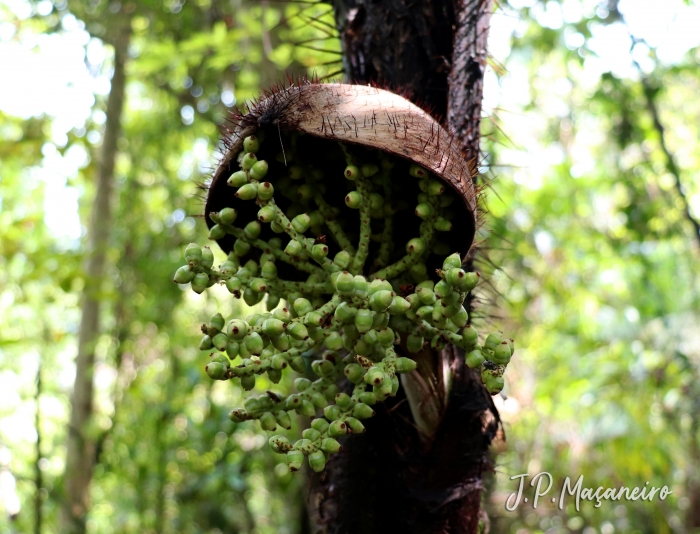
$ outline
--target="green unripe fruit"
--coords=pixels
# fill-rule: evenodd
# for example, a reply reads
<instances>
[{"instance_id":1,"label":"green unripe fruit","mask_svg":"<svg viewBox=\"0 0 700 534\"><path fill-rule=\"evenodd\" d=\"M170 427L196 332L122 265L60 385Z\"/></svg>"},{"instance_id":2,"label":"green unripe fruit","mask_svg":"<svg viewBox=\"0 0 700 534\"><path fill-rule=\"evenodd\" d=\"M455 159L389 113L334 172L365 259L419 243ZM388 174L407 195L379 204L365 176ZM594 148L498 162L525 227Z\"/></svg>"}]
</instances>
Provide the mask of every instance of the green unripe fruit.
<instances>
[{"instance_id":1,"label":"green unripe fruit","mask_svg":"<svg viewBox=\"0 0 700 534\"><path fill-rule=\"evenodd\" d=\"M303 324L299 322L293 322L288 325L287 332L293 339L299 340L303 340L309 337L307 328Z\"/></svg>"},{"instance_id":2,"label":"green unripe fruit","mask_svg":"<svg viewBox=\"0 0 700 534\"><path fill-rule=\"evenodd\" d=\"M480 273L476 272L469 272L465 274L465 280L463 284L462 289L465 293L471 291L475 288L479 281L480 277Z\"/></svg>"},{"instance_id":3,"label":"green unripe fruit","mask_svg":"<svg viewBox=\"0 0 700 534\"><path fill-rule=\"evenodd\" d=\"M368 294L369 285L365 277L359 274L354 276L354 292L355 296L362 298L366 298Z\"/></svg>"},{"instance_id":4,"label":"green unripe fruit","mask_svg":"<svg viewBox=\"0 0 700 534\"><path fill-rule=\"evenodd\" d=\"M313 372L322 377L328 377L332 375L334 371L334 366L330 361L326 360L315 360L311 365Z\"/></svg>"},{"instance_id":5,"label":"green unripe fruit","mask_svg":"<svg viewBox=\"0 0 700 534\"><path fill-rule=\"evenodd\" d=\"M324 417L329 421L335 421L340 417L341 413L340 409L335 405L330 405L323 409ZM330 434L330 427L329 432Z\"/></svg>"},{"instance_id":6,"label":"green unripe fruit","mask_svg":"<svg viewBox=\"0 0 700 534\"><path fill-rule=\"evenodd\" d=\"M444 271L448 271L454 268L460 269L462 264L460 255L457 253L453 253L446 258L443 262L442 269Z\"/></svg>"},{"instance_id":7,"label":"green unripe fruit","mask_svg":"<svg viewBox=\"0 0 700 534\"><path fill-rule=\"evenodd\" d=\"M452 230L453 224L448 220L442 217L438 216L434 223L434 227L437 231L444 232L448 232Z\"/></svg>"},{"instance_id":8,"label":"green unripe fruit","mask_svg":"<svg viewBox=\"0 0 700 534\"><path fill-rule=\"evenodd\" d=\"M345 203L349 208L354 209L359 209L362 204L362 195L357 191L351 191L346 195L345 199Z\"/></svg>"},{"instance_id":9,"label":"green unripe fruit","mask_svg":"<svg viewBox=\"0 0 700 534\"><path fill-rule=\"evenodd\" d=\"M288 322L292 319L291 314L288 308L278 308L272 313L273 317L280 320L284 322Z\"/></svg>"},{"instance_id":10,"label":"green unripe fruit","mask_svg":"<svg viewBox=\"0 0 700 534\"><path fill-rule=\"evenodd\" d=\"M415 370L417 366L417 362L409 358L403 357L397 358L395 365L397 373L409 373Z\"/></svg>"},{"instance_id":11,"label":"green unripe fruit","mask_svg":"<svg viewBox=\"0 0 700 534\"><path fill-rule=\"evenodd\" d=\"M358 419L353 417L348 417L346 423L352 433L360 434L365 432L366 430L364 426Z\"/></svg>"},{"instance_id":12,"label":"green unripe fruit","mask_svg":"<svg viewBox=\"0 0 700 534\"><path fill-rule=\"evenodd\" d=\"M275 280L277 277L277 268L274 262L268 261L261 267L261 273L262 277L266 280Z\"/></svg>"},{"instance_id":13,"label":"green unripe fruit","mask_svg":"<svg viewBox=\"0 0 700 534\"><path fill-rule=\"evenodd\" d=\"M259 278L255 278L251 280L249 288L256 293L265 293L267 290L267 285L264 279Z\"/></svg>"},{"instance_id":14,"label":"green unripe fruit","mask_svg":"<svg viewBox=\"0 0 700 534\"><path fill-rule=\"evenodd\" d=\"M497 364L504 365L509 364L511 357L511 350L509 346L507 341L504 341L496 347L493 351L492 361Z\"/></svg>"},{"instance_id":15,"label":"green unripe fruit","mask_svg":"<svg viewBox=\"0 0 700 534\"><path fill-rule=\"evenodd\" d=\"M194 243L190 243L185 250L185 258L187 262L195 262L201 260L202 256L202 249L198 245Z\"/></svg>"},{"instance_id":16,"label":"green unripe fruit","mask_svg":"<svg viewBox=\"0 0 700 534\"><path fill-rule=\"evenodd\" d=\"M313 311L306 314L304 320L305 324L309 327L314 327L319 328L323 323L324 318L322 314L315 311Z\"/></svg>"},{"instance_id":17,"label":"green unripe fruit","mask_svg":"<svg viewBox=\"0 0 700 534\"><path fill-rule=\"evenodd\" d=\"M351 397L345 393L338 393L335 397L335 402L338 407L342 410L346 410L354 403Z\"/></svg>"},{"instance_id":18,"label":"green unripe fruit","mask_svg":"<svg viewBox=\"0 0 700 534\"><path fill-rule=\"evenodd\" d=\"M191 270L188 265L179 268L176 272L174 276L174 282L180 284L186 284L192 281L195 277L196 273Z\"/></svg>"},{"instance_id":19,"label":"green unripe fruit","mask_svg":"<svg viewBox=\"0 0 700 534\"><path fill-rule=\"evenodd\" d=\"M348 425L343 421L336 419L330 423L328 430L328 435L333 438L339 437L348 433ZM338 414L340 411L337 406L333 406L338 410Z\"/></svg>"},{"instance_id":20,"label":"green unripe fruit","mask_svg":"<svg viewBox=\"0 0 700 534\"><path fill-rule=\"evenodd\" d=\"M207 268L211 268L214 261L214 257L213 253L209 247L205 246L206 247L202 247L202 256L200 262L201 266Z\"/></svg>"},{"instance_id":21,"label":"green unripe fruit","mask_svg":"<svg viewBox=\"0 0 700 534\"><path fill-rule=\"evenodd\" d=\"M297 241L293 239L289 241L289 242L285 248L284 252L288 255L292 257L298 257L301 253L304 247Z\"/></svg>"},{"instance_id":22,"label":"green unripe fruit","mask_svg":"<svg viewBox=\"0 0 700 534\"><path fill-rule=\"evenodd\" d=\"M370 406L375 405L377 401L376 397L373 392L369 392L365 391L367 392L362 392L358 397L359 401L365 404Z\"/></svg>"},{"instance_id":23,"label":"green unripe fruit","mask_svg":"<svg viewBox=\"0 0 700 534\"><path fill-rule=\"evenodd\" d=\"M385 380L381 384L373 386L373 392L378 400L383 400L387 397L392 394L393 389L393 385L392 380L385 376Z\"/></svg>"},{"instance_id":24,"label":"green unripe fruit","mask_svg":"<svg viewBox=\"0 0 700 534\"><path fill-rule=\"evenodd\" d=\"M284 232L284 227L283 227L276 221L272 221L270 224L270 229L274 232L280 234Z\"/></svg>"},{"instance_id":25,"label":"green unripe fruit","mask_svg":"<svg viewBox=\"0 0 700 534\"><path fill-rule=\"evenodd\" d=\"M422 254L425 249L425 241L420 237L418 238L414 238L408 241L406 246L406 250L408 254Z\"/></svg>"},{"instance_id":26,"label":"green unripe fruit","mask_svg":"<svg viewBox=\"0 0 700 534\"><path fill-rule=\"evenodd\" d=\"M197 273L194 277L191 283L191 288L195 293L200 294L208 287L209 281L209 275L205 273Z\"/></svg>"},{"instance_id":27,"label":"green unripe fruit","mask_svg":"<svg viewBox=\"0 0 700 534\"><path fill-rule=\"evenodd\" d=\"M359 364L355 363L349 363L344 369L344 374L352 383L357 384L361 382L364 374L364 370Z\"/></svg>"},{"instance_id":28,"label":"green unripe fruit","mask_svg":"<svg viewBox=\"0 0 700 534\"><path fill-rule=\"evenodd\" d=\"M340 350L343 346L343 342L342 337L339 333L335 332L331 332L326 338L325 345L329 350Z\"/></svg>"},{"instance_id":29,"label":"green unripe fruit","mask_svg":"<svg viewBox=\"0 0 700 534\"><path fill-rule=\"evenodd\" d=\"M234 172L228 179L226 183L230 186L236 187L240 187L248 183L248 178L247 174L243 171Z\"/></svg>"},{"instance_id":30,"label":"green unripe fruit","mask_svg":"<svg viewBox=\"0 0 700 534\"><path fill-rule=\"evenodd\" d=\"M250 183L240 186L234 196L242 200L251 200L257 198L257 185Z\"/></svg>"},{"instance_id":31,"label":"green unripe fruit","mask_svg":"<svg viewBox=\"0 0 700 534\"><path fill-rule=\"evenodd\" d=\"M293 306L299 317L302 317L309 313L313 311L313 307L308 299L304 298L298 298L294 301Z\"/></svg>"},{"instance_id":32,"label":"green unripe fruit","mask_svg":"<svg viewBox=\"0 0 700 534\"><path fill-rule=\"evenodd\" d=\"M334 313L335 319L342 323L347 324L354 322L355 317L357 313L357 309L345 302L342 302L336 309Z\"/></svg>"},{"instance_id":33,"label":"green unripe fruit","mask_svg":"<svg viewBox=\"0 0 700 534\"><path fill-rule=\"evenodd\" d=\"M271 223L275 218L276 213L275 209L270 206L265 206L259 210L257 216L259 221L266 223Z\"/></svg>"},{"instance_id":34,"label":"green unripe fruit","mask_svg":"<svg viewBox=\"0 0 700 534\"><path fill-rule=\"evenodd\" d=\"M466 310L463 306L459 305L459 308L455 314L450 317L453 324L460 328L464 327L468 320L468 314Z\"/></svg>"},{"instance_id":35,"label":"green unripe fruit","mask_svg":"<svg viewBox=\"0 0 700 534\"><path fill-rule=\"evenodd\" d=\"M326 459L324 453L321 451L316 451L309 454L308 459L310 467L316 472L320 472L324 470L326 463Z\"/></svg>"},{"instance_id":36,"label":"green unripe fruit","mask_svg":"<svg viewBox=\"0 0 700 534\"><path fill-rule=\"evenodd\" d=\"M303 168L301 166L297 165L292 165L289 170L289 178L293 180L298 180L302 178L303 178L304 174Z\"/></svg>"},{"instance_id":37,"label":"green unripe fruit","mask_svg":"<svg viewBox=\"0 0 700 534\"><path fill-rule=\"evenodd\" d=\"M261 399L252 397L248 397L244 402L244 405L245 409L249 412L254 412L260 409L261 407L261 402L260 404Z\"/></svg>"},{"instance_id":38,"label":"green unripe fruit","mask_svg":"<svg viewBox=\"0 0 700 534\"><path fill-rule=\"evenodd\" d=\"M212 343L218 350L223 351L225 350L228 344L228 337L223 333L219 333L212 338Z\"/></svg>"},{"instance_id":39,"label":"green unripe fruit","mask_svg":"<svg viewBox=\"0 0 700 534\"><path fill-rule=\"evenodd\" d=\"M236 357L239 353L239 347L238 343L234 341L229 339L229 341L226 348L226 354L232 359Z\"/></svg>"},{"instance_id":40,"label":"green unripe fruit","mask_svg":"<svg viewBox=\"0 0 700 534\"><path fill-rule=\"evenodd\" d=\"M481 351L477 349L470 352L466 355L465 359L466 365L470 368L476 368L480 366L485 360L485 359Z\"/></svg>"},{"instance_id":41,"label":"green unripe fruit","mask_svg":"<svg viewBox=\"0 0 700 534\"><path fill-rule=\"evenodd\" d=\"M362 340L357 337L350 334L345 330L343 333L343 344L344 348L350 351L363 356L368 356L373 350L371 346Z\"/></svg>"},{"instance_id":42,"label":"green unripe fruit","mask_svg":"<svg viewBox=\"0 0 700 534\"><path fill-rule=\"evenodd\" d=\"M375 411L371 407L366 404L360 402L355 405L352 411L353 417L359 419L365 419L373 417L375 415Z\"/></svg>"},{"instance_id":43,"label":"green unripe fruit","mask_svg":"<svg viewBox=\"0 0 700 534\"><path fill-rule=\"evenodd\" d=\"M445 186L443 182L436 180L430 180L427 190L427 193L432 196L437 196L443 194L445 191Z\"/></svg>"},{"instance_id":44,"label":"green unripe fruit","mask_svg":"<svg viewBox=\"0 0 700 534\"><path fill-rule=\"evenodd\" d=\"M245 321L238 319L234 319L228 322L227 328L227 332L230 337L234 339L239 341L243 339L246 335L248 331L248 325Z\"/></svg>"},{"instance_id":45,"label":"green unripe fruit","mask_svg":"<svg viewBox=\"0 0 700 534\"><path fill-rule=\"evenodd\" d=\"M361 170L361 174L365 177L370 177L375 175L379 170L378 165L369 163L367 164L362 165Z\"/></svg>"},{"instance_id":46,"label":"green unripe fruit","mask_svg":"<svg viewBox=\"0 0 700 534\"><path fill-rule=\"evenodd\" d=\"M316 409L313 403L304 399L301 404L301 408L298 410L300 414L309 417L315 417L316 413Z\"/></svg>"},{"instance_id":47,"label":"green unripe fruit","mask_svg":"<svg viewBox=\"0 0 700 534\"><path fill-rule=\"evenodd\" d=\"M267 318L262 324L262 331L267 337L273 338L281 335L285 330L285 323L278 319L272 318Z\"/></svg>"},{"instance_id":48,"label":"green unripe fruit","mask_svg":"<svg viewBox=\"0 0 700 534\"><path fill-rule=\"evenodd\" d=\"M394 344L395 336L394 331L390 328L387 327L377 331L376 337L377 335L377 340L382 346L386 347L390 346Z\"/></svg>"},{"instance_id":49,"label":"green unripe fruit","mask_svg":"<svg viewBox=\"0 0 700 534\"><path fill-rule=\"evenodd\" d=\"M342 447L338 441L332 438L324 438L321 443L321 449L325 452L329 454L334 454L342 451Z\"/></svg>"},{"instance_id":50,"label":"green unripe fruit","mask_svg":"<svg viewBox=\"0 0 700 534\"><path fill-rule=\"evenodd\" d=\"M220 272L224 275L234 275L238 268L237 265L232 261L228 260L221 264L219 268Z\"/></svg>"},{"instance_id":51,"label":"green unripe fruit","mask_svg":"<svg viewBox=\"0 0 700 534\"><path fill-rule=\"evenodd\" d=\"M374 311L378 312L382 312L388 309L392 305L394 298L394 292L383 289L374 293L370 296L369 301L370 306Z\"/></svg>"},{"instance_id":52,"label":"green unripe fruit","mask_svg":"<svg viewBox=\"0 0 700 534\"><path fill-rule=\"evenodd\" d=\"M378 385L382 383L385 377L384 372L379 367L373 366L368 369L368 370L364 377L365 382L370 385Z\"/></svg>"},{"instance_id":53,"label":"green unripe fruit","mask_svg":"<svg viewBox=\"0 0 700 534\"><path fill-rule=\"evenodd\" d=\"M259 160L254 163L250 169L249 173L251 178L258 180L262 180L267 174L269 166L267 162L263 160Z\"/></svg>"},{"instance_id":54,"label":"green unripe fruit","mask_svg":"<svg viewBox=\"0 0 700 534\"><path fill-rule=\"evenodd\" d=\"M256 136L252 135L245 138L243 144L244 151L247 153L255 153L259 150L260 144Z\"/></svg>"},{"instance_id":55,"label":"green unripe fruit","mask_svg":"<svg viewBox=\"0 0 700 534\"><path fill-rule=\"evenodd\" d=\"M497 394L501 392L504 386L504 380L503 376L494 376L489 374L485 378L482 376L484 383L489 393L493 395Z\"/></svg>"},{"instance_id":56,"label":"green unripe fruit","mask_svg":"<svg viewBox=\"0 0 700 534\"><path fill-rule=\"evenodd\" d=\"M302 184L304 185L299 186L297 191L299 195L303 200L307 200L313 197L315 193L314 189L311 185L307 184Z\"/></svg>"},{"instance_id":57,"label":"green unripe fruit","mask_svg":"<svg viewBox=\"0 0 700 534\"><path fill-rule=\"evenodd\" d=\"M416 164L412 164L410 167L409 172L410 175L419 178L427 178L428 176L428 171L422 167Z\"/></svg>"},{"instance_id":58,"label":"green unripe fruit","mask_svg":"<svg viewBox=\"0 0 700 534\"><path fill-rule=\"evenodd\" d=\"M424 305L426 306L421 306L417 311L416 309L416 314L422 319L423 319L433 318L434 321L433 314L435 308L432 306ZM438 319L442 316L439 316L438 318Z\"/></svg>"},{"instance_id":59,"label":"green unripe fruit","mask_svg":"<svg viewBox=\"0 0 700 534\"><path fill-rule=\"evenodd\" d=\"M335 287L338 293L342 295L350 295L354 293L354 288L355 288L353 275L346 271L342 271L336 278Z\"/></svg>"},{"instance_id":60,"label":"green unripe fruit","mask_svg":"<svg viewBox=\"0 0 700 534\"><path fill-rule=\"evenodd\" d=\"M392 302L388 310L391 315L402 315L406 313L411 307L410 303L402 297L399 296L395 296L392 298Z\"/></svg>"},{"instance_id":61,"label":"green unripe fruit","mask_svg":"<svg viewBox=\"0 0 700 534\"><path fill-rule=\"evenodd\" d=\"M345 178L349 180L354 181L360 176L360 169L357 167L353 165L348 165L345 169L344 174Z\"/></svg>"},{"instance_id":62,"label":"green unripe fruit","mask_svg":"<svg viewBox=\"0 0 700 534\"><path fill-rule=\"evenodd\" d=\"M242 376L240 380L242 388L246 391L249 391L255 388L255 375L250 375Z\"/></svg>"},{"instance_id":63,"label":"green unripe fruit","mask_svg":"<svg viewBox=\"0 0 700 534\"><path fill-rule=\"evenodd\" d=\"M300 469L303 463L304 456L302 452L296 450L292 450L287 453L286 458L286 462L291 472L297 471Z\"/></svg>"},{"instance_id":64,"label":"green unripe fruit","mask_svg":"<svg viewBox=\"0 0 700 534\"><path fill-rule=\"evenodd\" d=\"M488 335L484 343L484 348L488 350L494 351L498 345L502 344L503 338L502 332L495 332Z\"/></svg>"},{"instance_id":65,"label":"green unripe fruit","mask_svg":"<svg viewBox=\"0 0 700 534\"><path fill-rule=\"evenodd\" d=\"M240 257L245 256L250 251L251 245L241 239L237 239L234 243L233 250L236 255Z\"/></svg>"},{"instance_id":66,"label":"green unripe fruit","mask_svg":"<svg viewBox=\"0 0 700 534\"><path fill-rule=\"evenodd\" d=\"M383 217L383 212L382 208L384 203L384 197L377 193L371 193L369 196L370 206L371 210L375 210L377 213L377 218Z\"/></svg>"},{"instance_id":67,"label":"green unripe fruit","mask_svg":"<svg viewBox=\"0 0 700 534\"><path fill-rule=\"evenodd\" d=\"M264 342L261 336L256 332L250 332L245 339L245 345L247 350L252 354L256 355L260 355L264 347Z\"/></svg>"},{"instance_id":68,"label":"green unripe fruit","mask_svg":"<svg viewBox=\"0 0 700 534\"><path fill-rule=\"evenodd\" d=\"M227 368L222 363L216 362L211 362L204 368L209 377L215 380L226 380Z\"/></svg>"},{"instance_id":69,"label":"green unripe fruit","mask_svg":"<svg viewBox=\"0 0 700 534\"><path fill-rule=\"evenodd\" d=\"M241 161L241 165L242 169L246 170L250 170L257 161L258 161L256 155L253 153L246 153L243 157Z\"/></svg>"},{"instance_id":70,"label":"green unripe fruit","mask_svg":"<svg viewBox=\"0 0 700 534\"><path fill-rule=\"evenodd\" d=\"M327 246L323 244L320 243L313 245L311 252L312 255L315 259L320 260L328 255L329 250Z\"/></svg>"},{"instance_id":71,"label":"green unripe fruit","mask_svg":"<svg viewBox=\"0 0 700 534\"><path fill-rule=\"evenodd\" d=\"M347 251L343 250L336 254L333 261L341 269L346 269L350 263L351 259L350 255Z\"/></svg>"},{"instance_id":72,"label":"green unripe fruit","mask_svg":"<svg viewBox=\"0 0 700 534\"><path fill-rule=\"evenodd\" d=\"M268 200L272 198L274 194L275 190L273 186L270 182L262 182L257 184L257 189L258 197L262 200Z\"/></svg>"},{"instance_id":73,"label":"green unripe fruit","mask_svg":"<svg viewBox=\"0 0 700 534\"><path fill-rule=\"evenodd\" d=\"M465 281L465 271L460 268L451 268L446 272L445 277L445 281L451 286L455 288L460 289L464 287Z\"/></svg>"},{"instance_id":74,"label":"green unripe fruit","mask_svg":"<svg viewBox=\"0 0 700 534\"><path fill-rule=\"evenodd\" d=\"M373 320L372 311L365 309L358 309L355 318L354 323L358 331L363 334L368 332L372 327Z\"/></svg>"},{"instance_id":75,"label":"green unripe fruit","mask_svg":"<svg viewBox=\"0 0 700 534\"><path fill-rule=\"evenodd\" d=\"M317 430L313 428L306 428L302 433L302 438L305 439L312 441L312 442L317 440L321 435L321 433Z\"/></svg>"},{"instance_id":76,"label":"green unripe fruit","mask_svg":"<svg viewBox=\"0 0 700 534\"><path fill-rule=\"evenodd\" d=\"M471 325L467 325L462 332L462 337L463 341L466 346L474 346L478 339L478 333L476 329Z\"/></svg>"},{"instance_id":77,"label":"green unripe fruit","mask_svg":"<svg viewBox=\"0 0 700 534\"><path fill-rule=\"evenodd\" d=\"M424 344L424 340L422 336L418 336L413 334L408 335L406 340L407 348L410 352L414 353L418 352L422 349Z\"/></svg>"},{"instance_id":78,"label":"green unripe fruit","mask_svg":"<svg viewBox=\"0 0 700 534\"><path fill-rule=\"evenodd\" d=\"M264 412L259 419L261 427L265 430L271 431L276 429L277 425L277 422L275 417L272 413L268 412Z\"/></svg>"},{"instance_id":79,"label":"green unripe fruit","mask_svg":"<svg viewBox=\"0 0 700 534\"><path fill-rule=\"evenodd\" d=\"M422 219L426 219L432 216L434 213L433 207L427 203L422 203L417 205L415 209L414 214Z\"/></svg>"},{"instance_id":80,"label":"green unripe fruit","mask_svg":"<svg viewBox=\"0 0 700 534\"><path fill-rule=\"evenodd\" d=\"M312 428L316 430L320 433L324 432L328 429L329 425L329 424L325 419L321 418L316 418L311 421L311 428Z\"/></svg>"},{"instance_id":81,"label":"green unripe fruit","mask_svg":"<svg viewBox=\"0 0 700 534\"><path fill-rule=\"evenodd\" d=\"M275 435L270 438L268 442L273 452L278 453L283 453L288 451L292 449L292 445L286 437L279 435Z\"/></svg>"},{"instance_id":82,"label":"green unripe fruit","mask_svg":"<svg viewBox=\"0 0 700 534\"><path fill-rule=\"evenodd\" d=\"M287 412L283 410L278 410L275 414L276 419L278 424L282 427L288 430L291 429L291 419ZM290 443L285 438L286 444ZM291 448L291 445L288 446Z\"/></svg>"},{"instance_id":83,"label":"green unripe fruit","mask_svg":"<svg viewBox=\"0 0 700 534\"><path fill-rule=\"evenodd\" d=\"M298 215L292 219L291 224L295 231L299 233L305 233L309 228L311 219L308 214L304 213Z\"/></svg>"},{"instance_id":84,"label":"green unripe fruit","mask_svg":"<svg viewBox=\"0 0 700 534\"><path fill-rule=\"evenodd\" d=\"M436 302L436 296L433 290L426 287L418 287L416 290L416 294L421 303L427 305L434 305Z\"/></svg>"},{"instance_id":85,"label":"green unripe fruit","mask_svg":"<svg viewBox=\"0 0 700 534\"><path fill-rule=\"evenodd\" d=\"M262 228L260 222L255 220L248 223L244 228L244 234L248 239L253 240L258 238L261 232Z\"/></svg>"}]
</instances>

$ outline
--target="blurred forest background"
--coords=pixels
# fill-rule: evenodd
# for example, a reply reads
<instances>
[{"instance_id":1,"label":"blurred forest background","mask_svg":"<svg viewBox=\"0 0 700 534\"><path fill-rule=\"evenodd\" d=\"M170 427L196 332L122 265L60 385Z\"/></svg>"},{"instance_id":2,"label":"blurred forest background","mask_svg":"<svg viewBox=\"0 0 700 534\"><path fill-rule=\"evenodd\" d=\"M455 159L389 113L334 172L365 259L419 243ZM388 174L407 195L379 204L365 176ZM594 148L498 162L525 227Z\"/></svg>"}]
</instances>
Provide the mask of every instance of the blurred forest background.
<instances>
[{"instance_id":1,"label":"blurred forest background","mask_svg":"<svg viewBox=\"0 0 700 534\"><path fill-rule=\"evenodd\" d=\"M205 354L198 352L198 325L215 311L249 313L224 290L198 296L171 283L186 243L206 236L197 188L213 165L221 125L230 110L288 75L340 76L339 49L332 12L322 3L233 0L141 0L1 0L0 5L0 533L62 533L59 509L66 496L65 477L67 432L84 293L99 304L100 326L96 353L94 413L87 430L96 454L87 531L93 533L306 533L302 476L289 474L282 460L267 449L265 434L255 422L233 425L226 416L243 398L237 385L210 381L204 372ZM483 170L490 184L480 266L494 288L483 293L485 321L514 334L518 348L498 403L507 440L494 448L495 471L485 497L494 533L700 533L700 183L700 5L697 1L607 0L505 0L498 4L492 21L483 124ZM674 492L664 501L583 503L577 512L573 498L562 511L548 502L507 512L504 501L517 487L512 475L550 471L558 488L565 477L585 476L585 486L668 486ZM114 156L112 221L108 230L104 273L96 280L84 269L91 216L99 223L102 212L94 207L101 162ZM123 72L123 112L107 104L119 80L112 73Z\"/></svg>"}]
</instances>

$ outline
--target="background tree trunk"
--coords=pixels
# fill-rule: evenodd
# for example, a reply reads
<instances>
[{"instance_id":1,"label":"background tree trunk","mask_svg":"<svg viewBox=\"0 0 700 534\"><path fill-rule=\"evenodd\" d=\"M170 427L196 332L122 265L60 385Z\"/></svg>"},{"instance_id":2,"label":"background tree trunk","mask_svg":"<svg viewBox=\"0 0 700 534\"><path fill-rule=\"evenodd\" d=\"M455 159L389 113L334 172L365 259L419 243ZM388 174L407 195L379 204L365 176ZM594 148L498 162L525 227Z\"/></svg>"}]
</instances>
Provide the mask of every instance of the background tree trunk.
<instances>
[{"instance_id":1,"label":"background tree trunk","mask_svg":"<svg viewBox=\"0 0 700 534\"><path fill-rule=\"evenodd\" d=\"M481 508L482 475L489 467L488 448L499 427L498 412L476 373L465 367L462 350L449 346L440 352L427 348L417 355L422 382L404 381L397 397L375 407L377 415L366 422L367 433L344 440L344 453L333 456L324 473L312 476L308 503L318 532L344 534L359 533L367 534L393 532L472 534L488 522ZM407 93L410 99L432 111L456 135L468 159L478 158L481 106L488 26L492 7L492 0L391 0L383 2L360 0L334 0L336 19L344 51L343 62L347 78L354 83L373 83ZM432 404L439 419L422 426L413 415L420 405Z\"/></svg>"},{"instance_id":2,"label":"background tree trunk","mask_svg":"<svg viewBox=\"0 0 700 534\"><path fill-rule=\"evenodd\" d=\"M64 478L65 497L63 505L61 532L65 534L82 533L86 530L85 520L89 505L89 489L96 457L95 438L88 429L93 410L93 377L96 345L100 334L100 312L102 283L105 275L106 254L113 226L111 201L114 179L115 162L123 107L126 78L125 65L130 34L130 25L126 24L123 31L114 38L114 70L107 104L105 130L101 149L95 194L88 232L89 246L85 269L85 287L83 293L76 365L76 373L71 401L71 413L68 432L66 468Z\"/></svg>"}]
</instances>

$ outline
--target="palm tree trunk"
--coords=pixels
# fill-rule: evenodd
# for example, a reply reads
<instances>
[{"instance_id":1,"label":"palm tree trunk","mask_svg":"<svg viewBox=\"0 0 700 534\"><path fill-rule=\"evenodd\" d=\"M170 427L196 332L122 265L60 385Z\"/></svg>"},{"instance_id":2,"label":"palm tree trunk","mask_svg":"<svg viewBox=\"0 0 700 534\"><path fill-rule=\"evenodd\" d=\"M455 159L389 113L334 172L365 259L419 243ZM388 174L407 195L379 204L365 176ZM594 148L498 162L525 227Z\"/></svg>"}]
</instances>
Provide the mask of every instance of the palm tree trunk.
<instances>
[{"instance_id":1,"label":"palm tree trunk","mask_svg":"<svg viewBox=\"0 0 700 534\"><path fill-rule=\"evenodd\" d=\"M451 345L442 351L426 349L417 355L422 383L404 382L397 397L375 407L377 415L366 422L367 433L344 440L344 453L334 456L321 476L311 475L308 504L317 532L340 534L392 532L474 534L489 523L481 507L482 477L490 468L488 449L499 428L499 416L478 375L464 366L464 353ZM373 83L407 93L412 100L433 111L456 135L468 159L478 158L481 105L488 29L492 0L395 0L372 2L365 0L334 0L336 19L342 42L346 75L353 83ZM418 422L413 415L419 405L434 404L436 416L427 424ZM434 388L420 386L435 383Z\"/></svg>"}]
</instances>

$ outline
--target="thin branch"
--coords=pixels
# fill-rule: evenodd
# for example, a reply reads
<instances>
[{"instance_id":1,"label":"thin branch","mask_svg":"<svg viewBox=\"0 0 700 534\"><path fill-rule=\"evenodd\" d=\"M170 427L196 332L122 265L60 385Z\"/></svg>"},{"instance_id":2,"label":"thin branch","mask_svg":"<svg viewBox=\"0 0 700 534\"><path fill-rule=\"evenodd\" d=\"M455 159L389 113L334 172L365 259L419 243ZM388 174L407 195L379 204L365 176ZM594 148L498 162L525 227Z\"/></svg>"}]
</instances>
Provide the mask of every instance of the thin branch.
<instances>
[{"instance_id":1,"label":"thin branch","mask_svg":"<svg viewBox=\"0 0 700 534\"><path fill-rule=\"evenodd\" d=\"M632 61L640 76L641 83L646 101L646 106L651 116L653 122L654 128L658 134L660 147L665 157L665 165L666 169L674 178L674 182L675 188L683 204L683 211L686 218L693 226L695 239L700 247L700 222L695 218L691 212L689 202L681 180L681 171L676 161L675 156L668 147L665 136L665 129L661 120L658 108L655 99L655 89L651 84L648 77L643 71L638 61L633 57ZM630 37L632 41L632 46L644 42L630 33Z\"/></svg>"}]
</instances>

